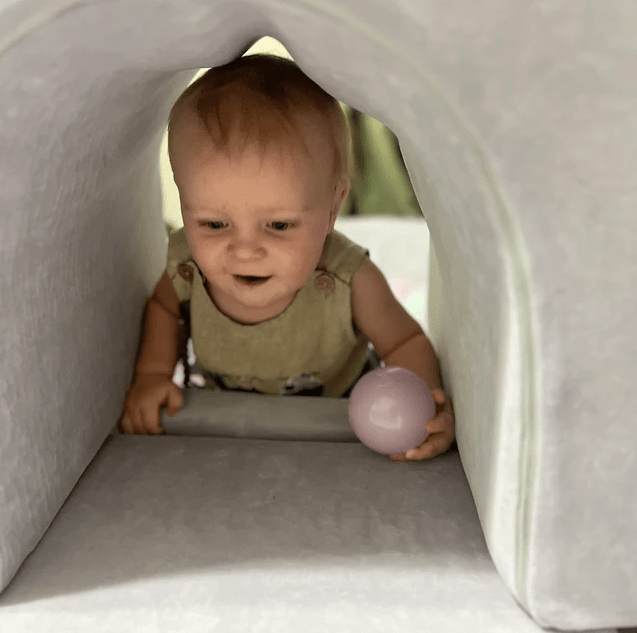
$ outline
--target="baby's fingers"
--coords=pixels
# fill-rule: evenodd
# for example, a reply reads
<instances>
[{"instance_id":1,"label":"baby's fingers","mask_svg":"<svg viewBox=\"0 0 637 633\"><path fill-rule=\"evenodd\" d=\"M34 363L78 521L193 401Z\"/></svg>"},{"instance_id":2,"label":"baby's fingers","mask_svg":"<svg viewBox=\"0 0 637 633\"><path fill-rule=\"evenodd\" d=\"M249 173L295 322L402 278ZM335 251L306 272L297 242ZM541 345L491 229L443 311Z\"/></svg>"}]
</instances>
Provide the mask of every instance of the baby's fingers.
<instances>
[{"instance_id":1,"label":"baby's fingers","mask_svg":"<svg viewBox=\"0 0 637 633\"><path fill-rule=\"evenodd\" d=\"M131 417L128 412L124 411L118 423L118 429L121 433L126 434L130 434L134 433L134 430L132 422Z\"/></svg>"},{"instance_id":2,"label":"baby's fingers","mask_svg":"<svg viewBox=\"0 0 637 633\"><path fill-rule=\"evenodd\" d=\"M159 407L150 405L141 409L142 423L142 427L138 432L141 434L161 434L166 431L160 427L159 418Z\"/></svg>"},{"instance_id":3,"label":"baby's fingers","mask_svg":"<svg viewBox=\"0 0 637 633\"><path fill-rule=\"evenodd\" d=\"M422 444L408 451L402 455L390 455L391 461L420 461L432 458L446 451L451 444L447 434L441 432L430 434Z\"/></svg>"},{"instance_id":4,"label":"baby's fingers","mask_svg":"<svg viewBox=\"0 0 637 633\"><path fill-rule=\"evenodd\" d=\"M405 456L408 461L417 461L432 458L443 452L444 452L447 439L445 433L434 433L429 435L424 443L417 447L406 452Z\"/></svg>"},{"instance_id":5,"label":"baby's fingers","mask_svg":"<svg viewBox=\"0 0 637 633\"><path fill-rule=\"evenodd\" d=\"M431 419L426 423L425 427L428 434L432 434L436 433L445 432L448 430L448 422L441 414Z\"/></svg>"},{"instance_id":6,"label":"baby's fingers","mask_svg":"<svg viewBox=\"0 0 637 633\"><path fill-rule=\"evenodd\" d=\"M124 430L123 422L125 417L125 415L123 414L118 421L116 427L119 433L123 433L127 432Z\"/></svg>"}]
</instances>

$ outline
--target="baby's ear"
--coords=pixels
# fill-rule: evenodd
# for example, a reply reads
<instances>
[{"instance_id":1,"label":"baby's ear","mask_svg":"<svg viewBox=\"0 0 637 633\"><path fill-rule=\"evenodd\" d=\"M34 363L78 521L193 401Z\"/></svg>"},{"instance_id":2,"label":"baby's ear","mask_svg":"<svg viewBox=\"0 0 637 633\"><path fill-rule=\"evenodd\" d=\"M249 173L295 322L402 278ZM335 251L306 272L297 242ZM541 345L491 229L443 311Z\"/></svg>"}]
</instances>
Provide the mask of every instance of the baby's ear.
<instances>
[{"instance_id":1,"label":"baby's ear","mask_svg":"<svg viewBox=\"0 0 637 633\"><path fill-rule=\"evenodd\" d=\"M343 178L338 181L335 188L334 201L334 205L336 208L336 214L339 211L343 203L347 197L349 193L351 187L350 183L348 179Z\"/></svg>"},{"instance_id":2,"label":"baby's ear","mask_svg":"<svg viewBox=\"0 0 637 633\"><path fill-rule=\"evenodd\" d=\"M351 188L351 184L349 178L344 177L339 180L337 187L337 191L340 191L342 196L341 202L346 198Z\"/></svg>"}]
</instances>

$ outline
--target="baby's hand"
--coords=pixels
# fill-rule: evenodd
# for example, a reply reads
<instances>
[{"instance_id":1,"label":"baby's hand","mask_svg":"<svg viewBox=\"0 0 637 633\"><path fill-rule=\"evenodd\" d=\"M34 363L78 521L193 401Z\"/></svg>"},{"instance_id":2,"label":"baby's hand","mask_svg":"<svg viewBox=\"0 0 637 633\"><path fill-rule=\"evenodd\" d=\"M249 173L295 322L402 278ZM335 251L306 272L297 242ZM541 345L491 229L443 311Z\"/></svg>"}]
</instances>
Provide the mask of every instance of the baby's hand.
<instances>
[{"instance_id":1,"label":"baby's hand","mask_svg":"<svg viewBox=\"0 0 637 633\"><path fill-rule=\"evenodd\" d=\"M434 457L447 451L455 439L455 418L451 401L442 389L435 389L431 392L436 404L436 415L426 423L426 429L429 434L422 444L400 455L390 455L389 458L393 461L419 461Z\"/></svg>"},{"instance_id":2,"label":"baby's hand","mask_svg":"<svg viewBox=\"0 0 637 633\"><path fill-rule=\"evenodd\" d=\"M135 377L128 391L124 405L124 410L117 425L120 432L127 434L165 434L165 430L160 425L160 411L163 405L167 405L167 413L174 416L183 406L183 394L181 389L172 382L171 376L160 374L140 374Z\"/></svg>"}]
</instances>

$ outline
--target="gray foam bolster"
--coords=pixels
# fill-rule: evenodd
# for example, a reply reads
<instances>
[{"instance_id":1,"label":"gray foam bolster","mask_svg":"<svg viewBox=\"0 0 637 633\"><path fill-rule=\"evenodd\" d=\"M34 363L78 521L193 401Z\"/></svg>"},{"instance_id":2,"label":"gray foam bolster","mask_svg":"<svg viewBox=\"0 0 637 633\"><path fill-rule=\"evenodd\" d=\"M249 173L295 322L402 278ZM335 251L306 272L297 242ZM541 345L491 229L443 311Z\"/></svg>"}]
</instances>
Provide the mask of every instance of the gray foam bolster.
<instances>
[{"instance_id":1,"label":"gray foam bolster","mask_svg":"<svg viewBox=\"0 0 637 633\"><path fill-rule=\"evenodd\" d=\"M286 396L190 388L183 390L184 406L176 415L167 415L164 408L161 412L161 425L169 435L236 437L259 439L353 442L358 441L349 422L347 398L337 398L302 396Z\"/></svg>"}]
</instances>

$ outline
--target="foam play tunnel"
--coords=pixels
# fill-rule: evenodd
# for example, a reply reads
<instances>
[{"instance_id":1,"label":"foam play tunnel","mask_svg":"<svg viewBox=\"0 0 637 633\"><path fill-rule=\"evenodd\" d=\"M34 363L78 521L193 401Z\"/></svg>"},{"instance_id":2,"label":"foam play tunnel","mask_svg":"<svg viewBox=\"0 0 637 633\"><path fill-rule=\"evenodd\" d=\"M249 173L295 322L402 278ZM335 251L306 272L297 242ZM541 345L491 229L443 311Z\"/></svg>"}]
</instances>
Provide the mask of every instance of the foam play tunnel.
<instances>
[{"instance_id":1,"label":"foam play tunnel","mask_svg":"<svg viewBox=\"0 0 637 633\"><path fill-rule=\"evenodd\" d=\"M637 3L623 0L552 2L522 0L450 1L348 0L16 0L0 3L0 562L0 631L22 632L147 630L168 631L412 631L530 633L546 628L598 631L637 625L636 389L637 357L637 37ZM377 225L384 244L408 267L429 270L429 335L440 359L443 383L454 402L458 450L418 465L394 464L352 442L339 441L342 403L286 400L285 407L304 409L303 422L336 434L327 442L240 438L247 420L288 433L288 411L262 400L226 395L212 414L220 427L233 421L233 437L111 435L132 376L143 305L166 264L166 240L157 157L171 106L199 69L225 64L266 34L282 42L302 70L340 101L379 120L395 133L432 240L428 255L390 240L400 224Z\"/></svg>"}]
</instances>

